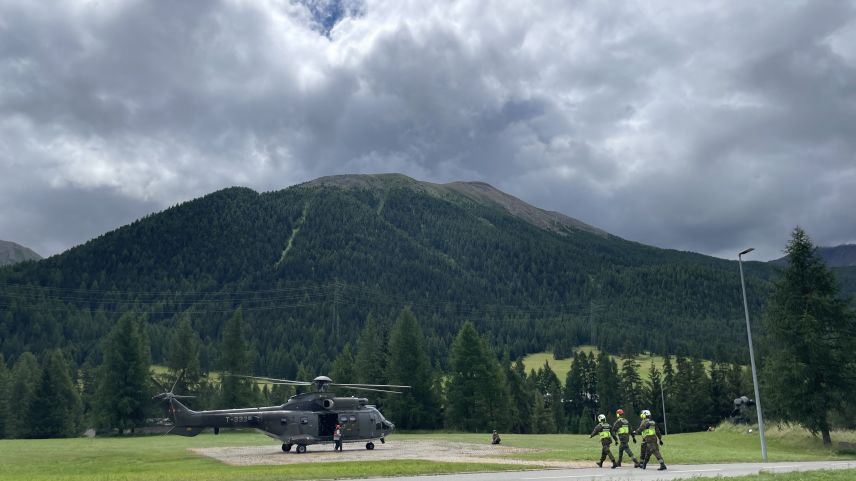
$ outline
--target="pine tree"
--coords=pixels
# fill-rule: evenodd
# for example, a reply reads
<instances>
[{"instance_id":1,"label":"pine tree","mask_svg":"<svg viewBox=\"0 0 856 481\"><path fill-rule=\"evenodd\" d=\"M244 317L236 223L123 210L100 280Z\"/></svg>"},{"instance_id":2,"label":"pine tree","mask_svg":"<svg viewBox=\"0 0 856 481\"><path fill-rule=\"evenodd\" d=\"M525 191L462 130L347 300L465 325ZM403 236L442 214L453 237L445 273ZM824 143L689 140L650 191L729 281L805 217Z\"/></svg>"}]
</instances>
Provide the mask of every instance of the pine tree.
<instances>
[{"instance_id":1,"label":"pine tree","mask_svg":"<svg viewBox=\"0 0 856 481\"><path fill-rule=\"evenodd\" d=\"M41 378L29 407L28 423L30 432L28 437L37 438L49 438L70 437L76 435L80 416L80 399L77 389L72 382L69 367L62 354L59 350L53 350L48 353L43 365Z\"/></svg>"},{"instance_id":2,"label":"pine tree","mask_svg":"<svg viewBox=\"0 0 856 481\"><path fill-rule=\"evenodd\" d=\"M521 359L519 359L513 364L506 365L506 375L512 407L511 412L511 432L524 434L532 432L534 398L533 393L529 388L526 377L525 368Z\"/></svg>"},{"instance_id":3,"label":"pine tree","mask_svg":"<svg viewBox=\"0 0 856 481\"><path fill-rule=\"evenodd\" d=\"M41 376L41 369L35 356L29 352L24 352L18 358L13 366L10 374L8 414L7 421L7 436L11 438L20 438L29 437L30 431L28 422L29 406L33 399Z\"/></svg>"},{"instance_id":4,"label":"pine tree","mask_svg":"<svg viewBox=\"0 0 856 481\"><path fill-rule=\"evenodd\" d=\"M565 409L562 402L564 395L561 383L556 375L547 362L545 362L544 366L540 368L535 379L538 390L544 400L544 405L552 419L549 424L552 430L547 432L554 433L564 431L566 423Z\"/></svg>"},{"instance_id":5,"label":"pine tree","mask_svg":"<svg viewBox=\"0 0 856 481\"><path fill-rule=\"evenodd\" d=\"M564 396L565 401L566 417L568 420L569 431L578 434L583 434L578 432L579 420L583 410L587 405L590 393L586 392L586 369L587 359L583 353L575 352L574 356L566 378Z\"/></svg>"},{"instance_id":6,"label":"pine tree","mask_svg":"<svg viewBox=\"0 0 856 481\"><path fill-rule=\"evenodd\" d=\"M361 331L358 339L355 357L356 375L357 373L359 383L378 384L385 384L386 356L385 334L377 322L372 314L369 314Z\"/></svg>"},{"instance_id":7,"label":"pine tree","mask_svg":"<svg viewBox=\"0 0 856 481\"><path fill-rule=\"evenodd\" d=\"M499 363L489 346L481 339L472 323L465 322L452 345L449 363L450 368L447 392L447 404L446 415L450 427L467 431L486 431L492 429L505 430L509 423L508 415L509 403L507 388Z\"/></svg>"},{"instance_id":8,"label":"pine tree","mask_svg":"<svg viewBox=\"0 0 856 481\"><path fill-rule=\"evenodd\" d=\"M656 420L661 420L664 425L664 433L668 423L668 412L663 412L663 403L665 400L664 392L661 390L663 386L660 372L656 367L652 361L649 367L649 374L648 387L646 391L646 406L639 409L633 414L634 418L633 424L638 425L639 418L638 416L642 409L647 409L652 413L652 417Z\"/></svg>"},{"instance_id":9,"label":"pine tree","mask_svg":"<svg viewBox=\"0 0 856 481\"><path fill-rule=\"evenodd\" d=\"M402 394L389 396L385 407L396 424L405 429L424 429L434 427L437 422L439 399L432 390L432 374L430 362L424 348L423 334L410 308L406 307L399 316L390 334L386 378L391 385L410 385L411 389L405 389Z\"/></svg>"},{"instance_id":10,"label":"pine tree","mask_svg":"<svg viewBox=\"0 0 856 481\"><path fill-rule=\"evenodd\" d=\"M645 395L643 383L638 371L640 366L634 357L628 357L622 362L621 375L622 399L622 406L628 419L635 422L638 418L637 414L642 410L645 403Z\"/></svg>"},{"instance_id":11,"label":"pine tree","mask_svg":"<svg viewBox=\"0 0 856 481\"><path fill-rule=\"evenodd\" d=\"M203 379L199 358L200 340L191 325L189 317L185 315L181 320L173 336L167 360L167 365L170 370L170 375L166 382L171 386L175 383L175 392L185 394L196 394L200 390Z\"/></svg>"},{"instance_id":12,"label":"pine tree","mask_svg":"<svg viewBox=\"0 0 856 481\"><path fill-rule=\"evenodd\" d=\"M355 382L356 376L355 362L353 354L350 347L350 343L346 343L341 351L331 364L330 375L334 382L341 383L348 383ZM344 389L339 389L336 394L342 396L354 395L355 391Z\"/></svg>"},{"instance_id":13,"label":"pine tree","mask_svg":"<svg viewBox=\"0 0 856 481\"><path fill-rule=\"evenodd\" d=\"M251 375L251 367L250 348L246 337L242 311L238 308L225 325L222 337L221 358L221 364L224 374L221 384L220 407L225 408L237 408L250 407L257 402L257 396L253 389L253 383L247 379L236 375Z\"/></svg>"},{"instance_id":14,"label":"pine tree","mask_svg":"<svg viewBox=\"0 0 856 481\"><path fill-rule=\"evenodd\" d=\"M617 367L616 363L611 359L605 351L600 351L597 361L597 414L607 414L609 411L614 410L621 404L621 390Z\"/></svg>"},{"instance_id":15,"label":"pine tree","mask_svg":"<svg viewBox=\"0 0 856 481\"><path fill-rule=\"evenodd\" d=\"M99 426L118 429L120 433L127 429L133 433L134 429L144 423L146 411L151 401L149 382L150 357L148 340L141 323L133 313L126 313L120 317L115 326L102 344L103 362L99 369L98 382L96 390L96 408Z\"/></svg>"},{"instance_id":16,"label":"pine tree","mask_svg":"<svg viewBox=\"0 0 856 481\"><path fill-rule=\"evenodd\" d=\"M838 297L838 285L833 274L816 253L814 245L802 228L796 227L786 247L788 265L774 284L774 290L766 306L763 319L769 337L768 356L764 363L763 380L772 411L790 421L801 424L813 433L821 433L824 445L830 445L830 413L842 407L845 400L856 390L852 352L856 345L854 314L847 301Z\"/></svg>"},{"instance_id":17,"label":"pine tree","mask_svg":"<svg viewBox=\"0 0 856 481\"><path fill-rule=\"evenodd\" d=\"M7 433L8 403L9 390L11 381L10 382L11 377L8 369L5 363L5 359L2 353L0 353L0 439L5 438Z\"/></svg>"}]
</instances>

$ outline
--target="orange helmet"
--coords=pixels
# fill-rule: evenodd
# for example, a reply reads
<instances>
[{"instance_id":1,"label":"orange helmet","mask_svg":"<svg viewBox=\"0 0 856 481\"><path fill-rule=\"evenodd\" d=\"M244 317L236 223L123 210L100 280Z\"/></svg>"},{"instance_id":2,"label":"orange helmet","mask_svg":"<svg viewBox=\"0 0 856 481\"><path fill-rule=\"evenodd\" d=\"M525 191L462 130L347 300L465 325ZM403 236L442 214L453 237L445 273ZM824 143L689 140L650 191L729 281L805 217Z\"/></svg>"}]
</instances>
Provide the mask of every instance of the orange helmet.
<instances>
[{"instance_id":1,"label":"orange helmet","mask_svg":"<svg viewBox=\"0 0 856 481\"><path fill-rule=\"evenodd\" d=\"M616 412L617 415L619 416L623 416L624 414L624 410L619 408Z\"/></svg>"}]
</instances>

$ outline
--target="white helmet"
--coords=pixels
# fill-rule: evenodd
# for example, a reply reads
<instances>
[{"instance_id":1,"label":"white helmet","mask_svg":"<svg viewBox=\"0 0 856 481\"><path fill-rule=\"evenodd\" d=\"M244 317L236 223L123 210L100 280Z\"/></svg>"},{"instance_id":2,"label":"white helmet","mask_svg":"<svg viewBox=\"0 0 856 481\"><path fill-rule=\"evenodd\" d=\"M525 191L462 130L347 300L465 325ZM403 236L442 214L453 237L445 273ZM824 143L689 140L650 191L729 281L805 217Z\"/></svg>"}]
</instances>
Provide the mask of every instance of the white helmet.
<instances>
[{"instance_id":1,"label":"white helmet","mask_svg":"<svg viewBox=\"0 0 856 481\"><path fill-rule=\"evenodd\" d=\"M600 414L599 416L598 414L597 420L600 422L605 422L606 418L606 416L602 414Z\"/></svg>"},{"instance_id":2,"label":"white helmet","mask_svg":"<svg viewBox=\"0 0 856 481\"><path fill-rule=\"evenodd\" d=\"M650 418L651 416L651 415L650 411L646 409L647 410L643 410L641 414L646 418Z\"/></svg>"}]
</instances>

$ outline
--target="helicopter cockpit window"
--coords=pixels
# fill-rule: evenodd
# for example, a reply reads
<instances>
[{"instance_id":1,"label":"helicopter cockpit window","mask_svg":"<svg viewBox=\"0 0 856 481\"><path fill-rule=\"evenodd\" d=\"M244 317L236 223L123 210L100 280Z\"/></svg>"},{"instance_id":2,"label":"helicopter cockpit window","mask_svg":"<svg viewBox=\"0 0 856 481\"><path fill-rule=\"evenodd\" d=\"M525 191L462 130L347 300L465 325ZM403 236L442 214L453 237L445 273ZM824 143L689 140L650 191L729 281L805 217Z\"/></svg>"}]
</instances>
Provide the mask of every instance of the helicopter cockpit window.
<instances>
[{"instance_id":1,"label":"helicopter cockpit window","mask_svg":"<svg viewBox=\"0 0 856 481\"><path fill-rule=\"evenodd\" d=\"M356 417L352 415L353 416L350 416L349 420L351 423L355 423L356 421Z\"/></svg>"},{"instance_id":2,"label":"helicopter cockpit window","mask_svg":"<svg viewBox=\"0 0 856 481\"><path fill-rule=\"evenodd\" d=\"M308 424L309 420L307 419L309 418L303 417L300 419L300 423L303 424Z\"/></svg>"}]
</instances>

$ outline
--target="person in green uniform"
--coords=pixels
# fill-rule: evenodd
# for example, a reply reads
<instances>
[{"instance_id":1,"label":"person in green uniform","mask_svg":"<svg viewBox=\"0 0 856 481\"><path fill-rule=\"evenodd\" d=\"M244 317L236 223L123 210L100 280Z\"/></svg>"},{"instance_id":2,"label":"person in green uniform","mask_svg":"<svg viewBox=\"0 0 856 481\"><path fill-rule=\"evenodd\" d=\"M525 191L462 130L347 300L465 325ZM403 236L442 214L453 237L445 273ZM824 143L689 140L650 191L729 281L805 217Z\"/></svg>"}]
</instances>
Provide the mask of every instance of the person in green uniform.
<instances>
[{"instance_id":1,"label":"person in green uniform","mask_svg":"<svg viewBox=\"0 0 856 481\"><path fill-rule=\"evenodd\" d=\"M590 436L591 438L599 434L602 445L602 451L600 461L596 463L601 468L607 455L612 462L612 469L616 469L617 465L616 461L609 447L612 443L612 428L606 421L605 415L601 414L597 418L598 422Z\"/></svg>"},{"instance_id":2,"label":"person in green uniform","mask_svg":"<svg viewBox=\"0 0 856 481\"><path fill-rule=\"evenodd\" d=\"M625 451L634 463L634 467L640 467L639 461L634 455L629 446L629 441L631 437L635 445L636 441L635 432L631 430L629 421L625 418L623 409L616 410L616 420L612 427L613 438L619 446L619 453L617 465L620 468Z\"/></svg>"},{"instance_id":3,"label":"person in green uniform","mask_svg":"<svg viewBox=\"0 0 856 481\"><path fill-rule=\"evenodd\" d=\"M659 470L666 470L667 468L658 448L663 445L662 436L656 423L651 418L650 411L644 410L641 415L642 421L639 427L638 431L643 437L643 442L646 448L641 465L642 469L646 469L649 460L652 454L656 457L660 464Z\"/></svg>"}]
</instances>

